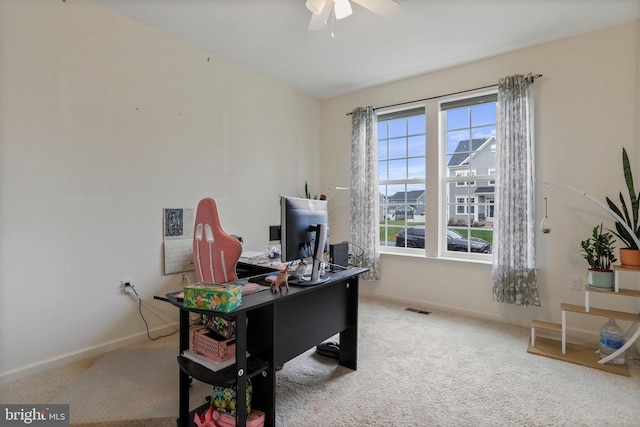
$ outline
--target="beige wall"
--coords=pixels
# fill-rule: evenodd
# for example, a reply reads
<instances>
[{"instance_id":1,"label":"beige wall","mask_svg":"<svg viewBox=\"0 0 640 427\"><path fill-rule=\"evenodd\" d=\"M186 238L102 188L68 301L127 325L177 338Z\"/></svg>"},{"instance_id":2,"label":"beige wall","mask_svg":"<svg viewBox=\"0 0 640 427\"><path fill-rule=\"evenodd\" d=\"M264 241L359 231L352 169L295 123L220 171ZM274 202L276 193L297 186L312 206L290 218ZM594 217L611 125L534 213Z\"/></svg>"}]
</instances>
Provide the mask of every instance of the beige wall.
<instances>
[{"instance_id":1,"label":"beige wall","mask_svg":"<svg viewBox=\"0 0 640 427\"><path fill-rule=\"evenodd\" d=\"M309 180L315 193L320 192L320 105L319 101L122 17L87 0L61 1L39 0L0 0L0 286L0 380L7 381L19 375L147 337L133 298L119 294L120 279L131 278L138 293L149 303L143 309L153 331L177 321L177 310L152 298L180 287L178 276L162 276L162 208L196 207L202 197L216 198L224 230L242 235L248 249L266 250L269 224L279 224L279 194L303 195L305 180Z\"/></svg>"},{"instance_id":2,"label":"beige wall","mask_svg":"<svg viewBox=\"0 0 640 427\"><path fill-rule=\"evenodd\" d=\"M535 83L537 155L536 159L537 179L577 187L603 201L606 196L615 197L619 191L625 189L621 169L621 150L624 145L635 162L634 167L640 183L638 110L639 88L639 31L640 23L636 21L583 35L356 92L324 101L322 107L324 163L331 163L333 167L324 169L323 182L326 187L349 184L350 118L344 115L355 107L367 105L382 106L436 96L497 83L500 77L513 74L542 73L543 77ZM408 305L453 311L526 325L533 318L561 322L560 302L584 304L583 293L569 290L569 277L580 276L586 282L586 263L579 254L579 242L588 236L593 226L601 222L613 228L612 219L593 203L579 195L556 188L548 188L549 218L552 224L552 233L544 235L538 231L536 247L541 308L522 308L492 302L491 265L420 257L411 257L382 254L382 279L375 282L363 282L362 293L402 301ZM330 203L332 239L348 239L348 197L338 197ZM598 331L604 320L577 315L569 315L569 326L577 336ZM428 152L428 202L437 198L436 152ZM614 297L598 297L598 303L613 308L637 310L636 301L616 302ZM543 212L544 187L537 187L538 218ZM622 278L635 288L637 278L630 276Z\"/></svg>"}]
</instances>

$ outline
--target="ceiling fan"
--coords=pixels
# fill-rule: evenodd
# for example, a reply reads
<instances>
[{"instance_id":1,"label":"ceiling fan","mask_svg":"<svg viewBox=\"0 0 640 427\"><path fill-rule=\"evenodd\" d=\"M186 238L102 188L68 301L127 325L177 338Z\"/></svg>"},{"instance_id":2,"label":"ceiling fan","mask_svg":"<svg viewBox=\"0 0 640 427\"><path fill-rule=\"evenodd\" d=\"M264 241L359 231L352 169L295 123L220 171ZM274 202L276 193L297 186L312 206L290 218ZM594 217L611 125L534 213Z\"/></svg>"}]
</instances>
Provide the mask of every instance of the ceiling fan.
<instances>
[{"instance_id":1,"label":"ceiling fan","mask_svg":"<svg viewBox=\"0 0 640 427\"><path fill-rule=\"evenodd\" d=\"M342 19L352 14L352 9L349 0L307 0L306 5L307 9L312 12L312 16L308 26L308 31L318 31L324 29L333 10L336 19ZM382 17L389 17L401 6L394 0L351 0L356 3Z\"/></svg>"}]
</instances>

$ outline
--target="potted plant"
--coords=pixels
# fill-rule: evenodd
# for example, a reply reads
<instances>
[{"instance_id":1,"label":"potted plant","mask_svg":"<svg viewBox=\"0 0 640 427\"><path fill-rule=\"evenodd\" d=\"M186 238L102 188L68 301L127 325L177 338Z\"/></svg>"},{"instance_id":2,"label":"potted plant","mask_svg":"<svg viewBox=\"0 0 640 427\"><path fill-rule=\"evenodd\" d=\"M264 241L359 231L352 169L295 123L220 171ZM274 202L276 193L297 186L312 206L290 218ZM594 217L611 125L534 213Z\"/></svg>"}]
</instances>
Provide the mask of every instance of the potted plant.
<instances>
[{"instance_id":1,"label":"potted plant","mask_svg":"<svg viewBox=\"0 0 640 427\"><path fill-rule=\"evenodd\" d=\"M611 232L603 232L603 226L602 224L595 226L590 237L580 243L583 254L589 265L588 278L587 282L589 287L595 288L601 290L612 290L614 283L614 273L611 269L612 263L616 261L614 253L613 236Z\"/></svg>"},{"instance_id":2,"label":"potted plant","mask_svg":"<svg viewBox=\"0 0 640 427\"><path fill-rule=\"evenodd\" d=\"M606 200L609 207L618 217L615 226L616 231L610 230L627 246L624 248L620 248L620 259L622 264L627 266L640 267L640 226L639 222L640 200L640 194L635 193L632 171L626 149L623 148L622 155L623 167L623 171L630 203L628 205L621 191L619 194L620 208L610 199L606 196ZM624 224L620 221L624 219Z\"/></svg>"}]
</instances>

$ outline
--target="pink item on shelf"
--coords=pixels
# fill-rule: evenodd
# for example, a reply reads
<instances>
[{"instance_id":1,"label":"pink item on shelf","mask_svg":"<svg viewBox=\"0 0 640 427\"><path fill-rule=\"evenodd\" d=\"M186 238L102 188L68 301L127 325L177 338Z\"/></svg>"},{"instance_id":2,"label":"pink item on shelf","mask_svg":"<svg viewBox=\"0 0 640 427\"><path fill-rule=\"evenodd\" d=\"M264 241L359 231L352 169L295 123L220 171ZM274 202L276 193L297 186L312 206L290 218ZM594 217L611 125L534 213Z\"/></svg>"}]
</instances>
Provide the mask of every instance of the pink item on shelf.
<instances>
[{"instance_id":1,"label":"pink item on shelf","mask_svg":"<svg viewBox=\"0 0 640 427\"><path fill-rule=\"evenodd\" d=\"M226 339L221 336L218 338L215 333L210 333L208 328L202 328L193 331L192 346L193 350L206 356L216 361L221 362L226 361L234 357L236 352L235 337Z\"/></svg>"},{"instance_id":2,"label":"pink item on shelf","mask_svg":"<svg viewBox=\"0 0 640 427\"><path fill-rule=\"evenodd\" d=\"M197 427L217 427L216 423L214 422L213 418L214 408L210 407L201 415L196 413L194 416L194 422Z\"/></svg>"},{"instance_id":3,"label":"pink item on shelf","mask_svg":"<svg viewBox=\"0 0 640 427\"><path fill-rule=\"evenodd\" d=\"M213 410L212 417L215 427L236 427L236 420L235 416L229 415L216 410ZM246 422L246 427L264 427L265 416L264 412L254 409L253 409L247 417Z\"/></svg>"},{"instance_id":4,"label":"pink item on shelf","mask_svg":"<svg viewBox=\"0 0 640 427\"><path fill-rule=\"evenodd\" d=\"M193 252L197 282L206 283L222 283L237 280L236 265L242 252L242 246L239 240L225 233L221 227L215 201L211 198L205 198L200 201L197 208L194 229Z\"/></svg>"}]
</instances>

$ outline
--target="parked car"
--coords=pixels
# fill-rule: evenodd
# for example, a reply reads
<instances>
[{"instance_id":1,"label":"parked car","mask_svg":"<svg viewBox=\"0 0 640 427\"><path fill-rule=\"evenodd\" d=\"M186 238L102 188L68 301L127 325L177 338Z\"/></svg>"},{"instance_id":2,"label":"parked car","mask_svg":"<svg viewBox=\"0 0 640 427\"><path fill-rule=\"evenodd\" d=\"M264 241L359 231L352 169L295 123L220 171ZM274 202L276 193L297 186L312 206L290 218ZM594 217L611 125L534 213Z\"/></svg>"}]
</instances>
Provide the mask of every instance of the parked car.
<instances>
[{"instance_id":1,"label":"parked car","mask_svg":"<svg viewBox=\"0 0 640 427\"><path fill-rule=\"evenodd\" d=\"M395 235L396 239L395 244L396 247L405 247L405 240L406 242L406 247L413 248L425 248L425 228L407 227Z\"/></svg>"},{"instance_id":2,"label":"parked car","mask_svg":"<svg viewBox=\"0 0 640 427\"><path fill-rule=\"evenodd\" d=\"M467 252L469 248L471 252L478 253L491 253L491 245L484 239L473 237L468 238L464 236L452 229L447 229L447 249L451 251L460 251Z\"/></svg>"},{"instance_id":3,"label":"parked car","mask_svg":"<svg viewBox=\"0 0 640 427\"><path fill-rule=\"evenodd\" d=\"M467 252L470 245L470 252L479 253L491 253L491 245L486 240L474 237L471 237L470 240L453 229L447 229L447 250ZM407 227L396 234L395 247L405 247L406 241L406 247L413 248L425 248L425 228Z\"/></svg>"}]
</instances>

